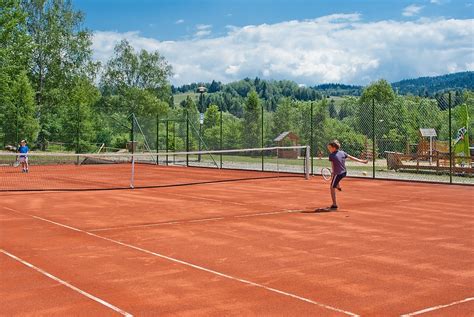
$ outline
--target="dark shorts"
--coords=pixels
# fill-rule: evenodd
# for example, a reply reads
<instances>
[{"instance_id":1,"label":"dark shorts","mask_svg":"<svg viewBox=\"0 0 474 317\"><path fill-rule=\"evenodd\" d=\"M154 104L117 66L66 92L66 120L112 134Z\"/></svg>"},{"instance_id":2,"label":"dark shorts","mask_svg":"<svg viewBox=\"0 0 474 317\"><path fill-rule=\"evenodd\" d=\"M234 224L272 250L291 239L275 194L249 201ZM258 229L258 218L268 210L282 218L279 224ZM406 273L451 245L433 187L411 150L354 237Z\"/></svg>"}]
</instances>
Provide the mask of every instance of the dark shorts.
<instances>
[{"instance_id":1,"label":"dark shorts","mask_svg":"<svg viewBox=\"0 0 474 317\"><path fill-rule=\"evenodd\" d=\"M331 183L331 188L337 188L339 183L343 178L347 176L347 174L345 171L344 173L340 174L334 176Z\"/></svg>"}]
</instances>

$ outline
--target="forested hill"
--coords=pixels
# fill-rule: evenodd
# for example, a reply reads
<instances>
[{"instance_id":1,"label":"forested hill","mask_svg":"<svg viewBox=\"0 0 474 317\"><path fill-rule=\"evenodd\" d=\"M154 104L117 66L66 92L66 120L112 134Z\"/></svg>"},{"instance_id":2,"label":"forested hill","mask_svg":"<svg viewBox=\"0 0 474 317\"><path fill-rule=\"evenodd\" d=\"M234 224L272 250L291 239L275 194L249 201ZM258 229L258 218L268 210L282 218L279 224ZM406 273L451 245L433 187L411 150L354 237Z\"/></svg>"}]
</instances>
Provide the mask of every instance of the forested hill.
<instances>
[{"instance_id":1,"label":"forested hill","mask_svg":"<svg viewBox=\"0 0 474 317\"><path fill-rule=\"evenodd\" d=\"M264 100L283 97L292 97L298 100L309 100L323 96L359 96L363 90L363 86L358 86L332 83L317 85L310 87L301 86L294 82L290 81L272 81L262 80L258 78L254 79L246 79L226 84L214 81L211 83L204 84L210 93L225 92L243 97L252 89L256 90ZM474 90L474 72L470 71L450 74L432 77L422 77L414 79L408 79L393 83L392 86L400 95L432 96L447 91L454 91L467 89ZM174 94L191 92L196 91L199 83L190 84L172 88Z\"/></svg>"},{"instance_id":2,"label":"forested hill","mask_svg":"<svg viewBox=\"0 0 474 317\"><path fill-rule=\"evenodd\" d=\"M400 81L392 84L392 87L400 94L405 95L409 94L423 96L430 96L442 92L453 90L462 90L467 89L474 90L474 72L470 71L468 72L464 72L456 73L433 77L422 77L415 79L409 79Z\"/></svg>"}]
</instances>

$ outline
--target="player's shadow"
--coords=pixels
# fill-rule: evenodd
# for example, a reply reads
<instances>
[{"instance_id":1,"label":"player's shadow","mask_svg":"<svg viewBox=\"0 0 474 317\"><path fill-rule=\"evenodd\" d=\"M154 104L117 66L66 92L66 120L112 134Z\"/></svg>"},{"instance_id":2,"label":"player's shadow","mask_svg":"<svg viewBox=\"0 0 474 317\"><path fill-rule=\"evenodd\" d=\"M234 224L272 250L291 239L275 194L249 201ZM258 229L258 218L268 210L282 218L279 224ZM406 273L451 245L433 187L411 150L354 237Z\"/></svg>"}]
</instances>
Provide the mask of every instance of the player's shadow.
<instances>
[{"instance_id":1,"label":"player's shadow","mask_svg":"<svg viewBox=\"0 0 474 317\"><path fill-rule=\"evenodd\" d=\"M331 209L327 207L323 208L318 208L310 210L305 210L300 213L332 213L341 212L341 210L335 209Z\"/></svg>"}]
</instances>

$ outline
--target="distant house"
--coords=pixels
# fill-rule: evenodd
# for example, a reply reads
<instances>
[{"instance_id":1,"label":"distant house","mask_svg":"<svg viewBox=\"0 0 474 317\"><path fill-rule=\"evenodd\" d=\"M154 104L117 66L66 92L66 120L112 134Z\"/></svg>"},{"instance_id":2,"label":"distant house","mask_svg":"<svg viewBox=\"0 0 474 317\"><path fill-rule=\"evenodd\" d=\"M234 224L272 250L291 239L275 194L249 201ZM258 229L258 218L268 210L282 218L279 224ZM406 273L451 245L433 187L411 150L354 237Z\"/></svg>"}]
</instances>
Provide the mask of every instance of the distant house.
<instances>
[{"instance_id":1,"label":"distant house","mask_svg":"<svg viewBox=\"0 0 474 317\"><path fill-rule=\"evenodd\" d=\"M294 133L290 131L287 131L282 133L274 139L275 144L280 147L291 146L295 146L299 145L299 137ZM301 152L300 149L282 149L278 150L278 158L296 159L301 156Z\"/></svg>"}]
</instances>

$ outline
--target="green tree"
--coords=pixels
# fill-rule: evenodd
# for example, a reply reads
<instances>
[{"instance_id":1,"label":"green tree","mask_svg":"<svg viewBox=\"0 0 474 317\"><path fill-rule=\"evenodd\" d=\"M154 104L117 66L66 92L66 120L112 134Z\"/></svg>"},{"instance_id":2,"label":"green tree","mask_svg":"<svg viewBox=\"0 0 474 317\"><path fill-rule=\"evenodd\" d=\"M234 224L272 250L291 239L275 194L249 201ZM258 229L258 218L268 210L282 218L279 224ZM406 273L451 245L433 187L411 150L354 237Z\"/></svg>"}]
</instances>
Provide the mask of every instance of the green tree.
<instances>
[{"instance_id":1,"label":"green tree","mask_svg":"<svg viewBox=\"0 0 474 317\"><path fill-rule=\"evenodd\" d=\"M384 132L379 128L382 127L381 122L388 122L393 118L387 114L393 110L394 102L396 100L396 96L390 84L385 80L382 79L371 84L365 88L359 100L360 105L359 110L359 125L358 130L371 139L373 136L373 131L375 131L375 138L381 138Z\"/></svg>"},{"instance_id":2,"label":"green tree","mask_svg":"<svg viewBox=\"0 0 474 317\"><path fill-rule=\"evenodd\" d=\"M244 131L242 131L242 123L240 119L228 112L223 112L223 145L224 149L238 149L243 147L243 137Z\"/></svg>"},{"instance_id":3,"label":"green tree","mask_svg":"<svg viewBox=\"0 0 474 317\"><path fill-rule=\"evenodd\" d=\"M65 116L63 116L62 129L62 138L68 145L70 149L74 149L79 153L88 151L92 149L91 144L95 142L96 137L94 121L93 105L100 99L100 93L98 89L90 83L89 79L83 78L78 78L71 92L70 98L68 98L68 102L65 106Z\"/></svg>"},{"instance_id":4,"label":"green tree","mask_svg":"<svg viewBox=\"0 0 474 317\"><path fill-rule=\"evenodd\" d=\"M26 14L18 0L0 0L0 123L0 141L5 145L8 143L16 142L16 138L12 138L12 125L17 123L8 121L12 119L10 111L16 111L16 105L12 103L13 101L12 95L19 85L25 85L23 76L28 69L31 58L31 39L27 31L26 24ZM33 140L29 137L31 142Z\"/></svg>"},{"instance_id":5,"label":"green tree","mask_svg":"<svg viewBox=\"0 0 474 317\"><path fill-rule=\"evenodd\" d=\"M283 98L279 103L274 114L273 119L273 126L272 133L275 138L277 136L283 132L288 131L296 132L296 126L295 122L296 112L296 104L289 98Z\"/></svg>"},{"instance_id":6,"label":"green tree","mask_svg":"<svg viewBox=\"0 0 474 317\"><path fill-rule=\"evenodd\" d=\"M17 145L20 139L27 139L28 141L32 141L36 139L39 128L39 124L35 118L35 109L34 92L25 71L21 72L18 76L16 80L12 85L10 92L11 94L4 113L4 120L3 125L5 136L5 143Z\"/></svg>"},{"instance_id":7,"label":"green tree","mask_svg":"<svg viewBox=\"0 0 474 317\"><path fill-rule=\"evenodd\" d=\"M204 141L208 149L220 149L220 114L218 106L214 105L210 105L205 112L203 136Z\"/></svg>"},{"instance_id":8,"label":"green tree","mask_svg":"<svg viewBox=\"0 0 474 317\"><path fill-rule=\"evenodd\" d=\"M393 90L390 84L386 80L382 79L370 84L364 89L362 95L360 99L361 104L371 105L373 100L379 104L385 104L389 103L395 99L396 95Z\"/></svg>"},{"instance_id":9,"label":"green tree","mask_svg":"<svg viewBox=\"0 0 474 317\"><path fill-rule=\"evenodd\" d=\"M204 125L204 129L206 129L214 127L219 125L219 109L217 105L210 105L207 109L205 113Z\"/></svg>"},{"instance_id":10,"label":"green tree","mask_svg":"<svg viewBox=\"0 0 474 317\"><path fill-rule=\"evenodd\" d=\"M327 120L329 116L327 101L328 100L324 99L318 102L302 102L298 103L299 122L296 126L300 127L299 134L302 144L308 144L312 146L315 154L316 154L320 151L325 151L325 146L329 140L328 139L326 130ZM311 144L311 121L313 121L313 144ZM311 107L313 107L313 116L311 116Z\"/></svg>"},{"instance_id":11,"label":"green tree","mask_svg":"<svg viewBox=\"0 0 474 317\"><path fill-rule=\"evenodd\" d=\"M329 101L329 110L328 108L330 118L336 118L338 115L337 110L336 108L334 99L331 99L330 103Z\"/></svg>"},{"instance_id":12,"label":"green tree","mask_svg":"<svg viewBox=\"0 0 474 317\"><path fill-rule=\"evenodd\" d=\"M354 97L345 97L342 102L340 106L339 114L338 116L340 120L342 120L348 117L354 117L358 114L358 110L360 106L358 100Z\"/></svg>"},{"instance_id":13,"label":"green tree","mask_svg":"<svg viewBox=\"0 0 474 317\"><path fill-rule=\"evenodd\" d=\"M123 40L114 47L114 55L107 63L101 80L101 84L106 94L119 94L128 89L135 88L149 91L158 97L164 100L168 100L171 93L171 89L168 82L168 78L172 73L172 68L165 59L158 51L150 52L143 50L136 52L127 40Z\"/></svg>"},{"instance_id":14,"label":"green tree","mask_svg":"<svg viewBox=\"0 0 474 317\"><path fill-rule=\"evenodd\" d=\"M16 75L22 71L27 70L31 57L32 44L31 39L27 31L26 22L27 15L20 4L18 0L0 0L0 73L10 75L8 76Z\"/></svg>"},{"instance_id":15,"label":"green tree","mask_svg":"<svg viewBox=\"0 0 474 317\"><path fill-rule=\"evenodd\" d=\"M256 148L261 146L261 138L260 134L261 130L260 124L261 112L261 108L260 101L258 95L254 89L248 93L244 108L244 114L242 130L243 140L244 146L250 148Z\"/></svg>"},{"instance_id":16,"label":"green tree","mask_svg":"<svg viewBox=\"0 0 474 317\"><path fill-rule=\"evenodd\" d=\"M330 117L327 121L326 129L326 136L327 140L337 139L341 142L342 148L350 154L358 157L362 154L365 149L365 136L356 132L353 128L346 124Z\"/></svg>"},{"instance_id":17,"label":"green tree","mask_svg":"<svg viewBox=\"0 0 474 317\"><path fill-rule=\"evenodd\" d=\"M98 65L92 61L92 33L83 27L84 16L81 11L75 10L70 0L39 0L33 1L23 0L22 4L27 14L26 26L33 41L32 63L30 69L30 77L36 94L37 114L41 128L39 137L42 142L52 139L56 140L60 138L62 128L63 116L67 116L66 106L77 82L77 78L87 78L92 82L95 77Z\"/></svg>"}]
</instances>

